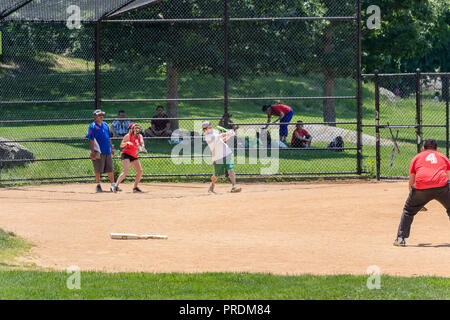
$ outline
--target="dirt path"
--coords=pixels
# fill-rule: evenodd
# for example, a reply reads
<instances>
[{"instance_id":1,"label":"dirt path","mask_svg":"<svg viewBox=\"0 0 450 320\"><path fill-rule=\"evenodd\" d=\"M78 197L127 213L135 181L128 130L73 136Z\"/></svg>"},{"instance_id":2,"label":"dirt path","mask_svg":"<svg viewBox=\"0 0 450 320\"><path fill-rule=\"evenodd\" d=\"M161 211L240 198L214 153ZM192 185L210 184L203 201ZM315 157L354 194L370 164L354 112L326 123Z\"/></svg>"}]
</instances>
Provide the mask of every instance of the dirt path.
<instances>
[{"instance_id":1,"label":"dirt path","mask_svg":"<svg viewBox=\"0 0 450 320\"><path fill-rule=\"evenodd\" d=\"M450 223L444 209L436 202L429 203L427 213L419 213L414 222L407 248L392 247L404 201L408 192L406 183L382 183L354 182L349 183L243 184L243 193L229 194L229 185L218 185L218 195L208 195L206 184L143 184L144 194L132 194L130 185L123 185L124 192L94 194L95 185L53 185L0 189L0 228L14 232L36 244L29 259L39 266L62 270L77 264L81 269L114 272L268 272L278 274L365 274L369 266L378 265L382 273L402 276L427 275L450 276ZM110 232L168 234L169 240L122 241L109 239Z\"/></svg>"}]
</instances>

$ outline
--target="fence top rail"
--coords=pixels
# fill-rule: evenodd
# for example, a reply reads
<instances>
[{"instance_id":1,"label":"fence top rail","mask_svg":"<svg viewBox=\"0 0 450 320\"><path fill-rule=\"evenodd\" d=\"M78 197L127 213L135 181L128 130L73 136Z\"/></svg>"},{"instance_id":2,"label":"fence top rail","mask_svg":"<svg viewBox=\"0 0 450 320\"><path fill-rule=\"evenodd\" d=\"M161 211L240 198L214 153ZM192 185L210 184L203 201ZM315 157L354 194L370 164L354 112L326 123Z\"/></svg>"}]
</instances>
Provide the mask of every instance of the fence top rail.
<instances>
[{"instance_id":1,"label":"fence top rail","mask_svg":"<svg viewBox=\"0 0 450 320\"><path fill-rule=\"evenodd\" d=\"M227 99L230 101L254 101L277 100L323 100L352 99L356 99L356 96L305 96L301 97L297 96L277 97L233 97L231 96ZM223 97L218 98L178 98L174 99L170 98L160 98L138 99L101 99L100 102L116 103L139 102L157 102L180 101L224 101Z\"/></svg>"},{"instance_id":2,"label":"fence top rail","mask_svg":"<svg viewBox=\"0 0 450 320\"><path fill-rule=\"evenodd\" d=\"M328 100L349 99L355 99L358 97L354 96L315 96L297 97L293 96L295 97L229 97L228 100L231 101L246 101L255 100L255 101L262 100L260 101L267 100Z\"/></svg>"},{"instance_id":3,"label":"fence top rail","mask_svg":"<svg viewBox=\"0 0 450 320\"><path fill-rule=\"evenodd\" d=\"M208 101L221 102L226 99L222 97L207 97L205 98L159 98L137 99L100 99L100 102L105 103L124 103L147 102L206 102ZM285 100L289 101L302 100L333 100L356 99L356 96L302 96L304 97L295 96L293 97L229 97L228 101L254 101L277 100ZM0 101L0 104L8 105L29 104L57 104L94 103L96 100L23 100L19 101Z\"/></svg>"},{"instance_id":4,"label":"fence top rail","mask_svg":"<svg viewBox=\"0 0 450 320\"><path fill-rule=\"evenodd\" d=\"M20 104L65 104L86 103L93 103L96 101L94 100L23 100L21 101L0 101L0 104L13 104L11 105Z\"/></svg>"},{"instance_id":5,"label":"fence top rail","mask_svg":"<svg viewBox=\"0 0 450 320\"><path fill-rule=\"evenodd\" d=\"M0 120L0 124L6 124L29 123L44 123L67 122L90 122L94 121L93 118L81 118L77 119L38 119L32 120L34 119L24 120ZM196 120L221 120L223 117L197 117L193 118L160 118L164 120L179 120L183 121ZM158 120L159 118L154 118L148 117L150 118L105 118L104 121L124 120L133 121L141 121Z\"/></svg>"},{"instance_id":6,"label":"fence top rail","mask_svg":"<svg viewBox=\"0 0 450 320\"><path fill-rule=\"evenodd\" d=\"M365 127L369 127L388 128L417 128L421 127L438 128L444 128L447 126L444 124L421 124L401 125L389 124L391 125L384 124L386 125L381 124L377 125L378 124L363 124L360 126Z\"/></svg>"},{"instance_id":7,"label":"fence top rail","mask_svg":"<svg viewBox=\"0 0 450 320\"><path fill-rule=\"evenodd\" d=\"M168 19L103 19L98 21L94 20L80 20L80 23L84 24L107 23L193 23L216 22L224 22L226 17L216 17L214 18L190 18ZM306 17L297 16L289 17L232 17L228 18L228 22L239 22L246 21L250 22L265 21L318 21L322 20L335 21L352 21L357 19L357 15L353 16L328 16L320 17L316 16ZM66 24L67 20L56 20L34 19L0 19L1 24L28 23L43 23Z\"/></svg>"},{"instance_id":8,"label":"fence top rail","mask_svg":"<svg viewBox=\"0 0 450 320\"><path fill-rule=\"evenodd\" d=\"M345 21L352 21L358 18L355 16L343 16L307 17L293 16L295 17L232 17L228 18L228 22L247 22L280 21L316 21L320 20ZM219 18L190 18L168 19L110 19L102 20L102 22L113 23L191 23L214 22L225 22L224 16Z\"/></svg>"},{"instance_id":9,"label":"fence top rail","mask_svg":"<svg viewBox=\"0 0 450 320\"><path fill-rule=\"evenodd\" d=\"M429 72L424 72L422 73L421 74L421 75L426 76L450 76L450 72L438 72L432 73L434 72L428 73Z\"/></svg>"},{"instance_id":10,"label":"fence top rail","mask_svg":"<svg viewBox=\"0 0 450 320\"><path fill-rule=\"evenodd\" d=\"M47 119L25 120L1 120L0 124L44 123L75 122L92 122L94 118L83 118L81 119ZM271 126L288 125L296 125L296 122L279 122L275 123L259 122L254 123L246 122L233 122L232 125L240 126L263 126L267 125ZM303 122L302 125L355 125L358 123L354 121L350 121L346 122ZM164 120L196 121L197 120L222 120L224 117L197 117L195 118L164 118ZM137 122L142 121L159 120L154 118L105 118L104 121L124 120ZM370 127L376 125L367 124L362 126Z\"/></svg>"},{"instance_id":11,"label":"fence top rail","mask_svg":"<svg viewBox=\"0 0 450 320\"><path fill-rule=\"evenodd\" d=\"M120 103L129 102L156 102L189 101L223 101L225 98L178 98L174 99L164 98L150 98L148 99L100 99L100 102L116 102ZM94 103L96 100L22 100L18 101L0 101L0 104L59 104L63 104L86 103Z\"/></svg>"},{"instance_id":12,"label":"fence top rail","mask_svg":"<svg viewBox=\"0 0 450 320\"><path fill-rule=\"evenodd\" d=\"M185 101L183 102L192 101L222 101L225 99L222 97L208 97L204 98L156 98L128 99L100 99L100 102L118 103L135 102L166 102Z\"/></svg>"},{"instance_id":13,"label":"fence top rail","mask_svg":"<svg viewBox=\"0 0 450 320\"><path fill-rule=\"evenodd\" d=\"M411 76L415 76L418 74L416 73L378 73L378 77L392 77ZM420 75L423 76L450 76L450 72L421 72ZM374 77L377 75L374 73L370 73L372 74L363 74L360 76L365 77Z\"/></svg>"},{"instance_id":14,"label":"fence top rail","mask_svg":"<svg viewBox=\"0 0 450 320\"><path fill-rule=\"evenodd\" d=\"M394 77L411 76L416 76L416 73L378 73L378 77ZM372 74L363 74L360 76L365 77L374 77L377 75L374 73Z\"/></svg>"},{"instance_id":15,"label":"fence top rail","mask_svg":"<svg viewBox=\"0 0 450 320\"><path fill-rule=\"evenodd\" d=\"M268 122L262 123L234 123L233 121L232 125L235 125L240 126L238 125L247 126L253 126L251 125L258 126L269 125L269 126L290 125L297 125L297 123L295 122L287 122L267 123ZM350 122L302 122L303 125L353 125L357 125L357 121L352 122L348 121Z\"/></svg>"}]
</instances>

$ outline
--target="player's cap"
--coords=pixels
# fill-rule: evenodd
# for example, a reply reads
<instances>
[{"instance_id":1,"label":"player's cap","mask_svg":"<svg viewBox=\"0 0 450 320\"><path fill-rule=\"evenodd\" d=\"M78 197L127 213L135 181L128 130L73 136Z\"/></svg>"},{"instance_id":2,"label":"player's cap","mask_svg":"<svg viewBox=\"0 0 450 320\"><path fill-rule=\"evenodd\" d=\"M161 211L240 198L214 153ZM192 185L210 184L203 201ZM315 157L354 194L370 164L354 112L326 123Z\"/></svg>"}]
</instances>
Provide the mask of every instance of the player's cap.
<instances>
[{"instance_id":1,"label":"player's cap","mask_svg":"<svg viewBox=\"0 0 450 320\"><path fill-rule=\"evenodd\" d=\"M298 120L297 123L298 124L303 124L303 121L302 120Z\"/></svg>"},{"instance_id":2,"label":"player's cap","mask_svg":"<svg viewBox=\"0 0 450 320\"><path fill-rule=\"evenodd\" d=\"M202 129L209 128L207 127L211 126L211 123L208 121L206 121L202 123Z\"/></svg>"},{"instance_id":3,"label":"player's cap","mask_svg":"<svg viewBox=\"0 0 450 320\"><path fill-rule=\"evenodd\" d=\"M262 108L262 111L264 112L268 111L266 110L268 109L272 106L269 104L264 104Z\"/></svg>"},{"instance_id":4,"label":"player's cap","mask_svg":"<svg viewBox=\"0 0 450 320\"><path fill-rule=\"evenodd\" d=\"M93 113L94 116L100 115L104 115L106 113L104 112L100 109L96 109Z\"/></svg>"}]
</instances>

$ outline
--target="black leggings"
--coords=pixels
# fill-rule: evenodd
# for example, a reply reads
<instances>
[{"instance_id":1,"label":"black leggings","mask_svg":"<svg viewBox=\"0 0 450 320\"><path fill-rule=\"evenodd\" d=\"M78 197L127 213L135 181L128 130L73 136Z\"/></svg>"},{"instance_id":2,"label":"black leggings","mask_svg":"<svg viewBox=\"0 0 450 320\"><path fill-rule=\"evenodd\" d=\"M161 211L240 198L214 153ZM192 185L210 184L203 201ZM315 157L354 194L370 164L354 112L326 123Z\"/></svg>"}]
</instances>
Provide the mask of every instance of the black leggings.
<instances>
[{"instance_id":1,"label":"black leggings","mask_svg":"<svg viewBox=\"0 0 450 320\"><path fill-rule=\"evenodd\" d=\"M450 219L450 189L448 184L442 187L426 189L416 189L413 187L409 194L404 207L398 231L398 237L408 238L410 234L410 228L415 216L426 204L432 200L436 200L442 204L446 208L447 214Z\"/></svg>"}]
</instances>

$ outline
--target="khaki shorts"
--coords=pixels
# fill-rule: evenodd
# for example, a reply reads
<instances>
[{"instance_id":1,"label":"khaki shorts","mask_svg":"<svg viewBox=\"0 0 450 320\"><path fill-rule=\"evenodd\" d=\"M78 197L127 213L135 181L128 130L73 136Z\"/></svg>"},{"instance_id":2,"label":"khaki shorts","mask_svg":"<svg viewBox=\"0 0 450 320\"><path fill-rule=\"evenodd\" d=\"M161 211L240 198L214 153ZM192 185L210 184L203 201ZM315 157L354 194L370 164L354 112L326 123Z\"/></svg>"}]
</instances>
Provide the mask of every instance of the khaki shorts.
<instances>
[{"instance_id":1,"label":"khaki shorts","mask_svg":"<svg viewBox=\"0 0 450 320\"><path fill-rule=\"evenodd\" d=\"M107 155L101 154L101 155L100 159L92 160L94 168L95 173L106 173L113 172L113 164L112 157L111 155Z\"/></svg>"}]
</instances>

